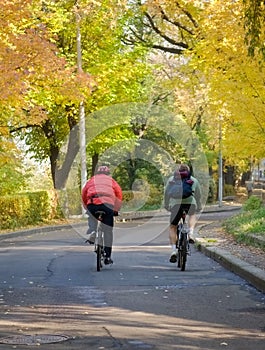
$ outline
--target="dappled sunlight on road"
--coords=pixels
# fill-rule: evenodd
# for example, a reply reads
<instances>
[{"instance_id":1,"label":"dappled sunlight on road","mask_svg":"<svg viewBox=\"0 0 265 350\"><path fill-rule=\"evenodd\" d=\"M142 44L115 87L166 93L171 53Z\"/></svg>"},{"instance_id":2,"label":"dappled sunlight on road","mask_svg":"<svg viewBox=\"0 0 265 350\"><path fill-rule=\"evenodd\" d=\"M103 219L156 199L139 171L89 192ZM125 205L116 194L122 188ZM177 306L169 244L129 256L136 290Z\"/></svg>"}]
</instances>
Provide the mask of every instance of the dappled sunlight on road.
<instances>
[{"instance_id":1,"label":"dappled sunlight on road","mask_svg":"<svg viewBox=\"0 0 265 350\"><path fill-rule=\"evenodd\" d=\"M243 341L246 345L249 341L253 345L257 342L261 343L261 339L265 340L265 334L252 329L240 329L218 323L210 323L184 319L179 316L174 317L158 314L136 311L130 311L125 309L112 307L93 307L89 305L74 304L66 305L61 305L33 305L28 307L22 306L12 306L3 305L0 307L1 313L1 318L0 322L1 334L5 336L12 334L54 334L63 333L73 337L110 337L123 343L135 339L154 346L159 344L158 349L174 349L178 344L178 349L209 349L216 348L221 345L231 345L236 342ZM254 347L258 350L262 347Z\"/></svg>"}]
</instances>

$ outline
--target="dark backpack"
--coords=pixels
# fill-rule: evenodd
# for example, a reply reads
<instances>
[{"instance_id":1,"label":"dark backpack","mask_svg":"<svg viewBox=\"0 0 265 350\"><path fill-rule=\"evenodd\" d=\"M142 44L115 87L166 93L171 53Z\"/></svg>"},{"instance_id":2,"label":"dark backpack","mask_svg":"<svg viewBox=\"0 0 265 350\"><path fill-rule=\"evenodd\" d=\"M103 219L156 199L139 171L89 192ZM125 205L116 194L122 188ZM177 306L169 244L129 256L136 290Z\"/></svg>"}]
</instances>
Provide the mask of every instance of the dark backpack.
<instances>
[{"instance_id":1,"label":"dark backpack","mask_svg":"<svg viewBox=\"0 0 265 350\"><path fill-rule=\"evenodd\" d=\"M193 193L192 186L193 185L193 181L190 177L186 177L182 179L174 177L169 183L166 190L166 195L170 198L180 199L180 198L184 199L189 197L194 194Z\"/></svg>"}]
</instances>

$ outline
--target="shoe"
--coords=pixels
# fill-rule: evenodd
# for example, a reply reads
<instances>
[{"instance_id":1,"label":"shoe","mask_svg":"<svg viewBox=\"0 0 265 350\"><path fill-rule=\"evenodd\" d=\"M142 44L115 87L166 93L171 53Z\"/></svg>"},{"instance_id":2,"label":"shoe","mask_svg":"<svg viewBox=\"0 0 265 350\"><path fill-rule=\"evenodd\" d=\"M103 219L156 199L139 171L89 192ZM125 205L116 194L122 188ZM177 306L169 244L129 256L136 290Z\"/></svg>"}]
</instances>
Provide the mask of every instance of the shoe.
<instances>
[{"instance_id":1,"label":"shoe","mask_svg":"<svg viewBox=\"0 0 265 350\"><path fill-rule=\"evenodd\" d=\"M94 231L90 233L88 239L85 241L88 242L90 244L94 244L95 243L96 233L95 231Z\"/></svg>"},{"instance_id":2,"label":"shoe","mask_svg":"<svg viewBox=\"0 0 265 350\"><path fill-rule=\"evenodd\" d=\"M172 263L176 263L177 261L177 257L175 252L173 252L170 257L169 261Z\"/></svg>"},{"instance_id":3,"label":"shoe","mask_svg":"<svg viewBox=\"0 0 265 350\"><path fill-rule=\"evenodd\" d=\"M106 257L104 261L104 264L107 265L113 264L113 260L109 257Z\"/></svg>"},{"instance_id":4,"label":"shoe","mask_svg":"<svg viewBox=\"0 0 265 350\"><path fill-rule=\"evenodd\" d=\"M189 242L190 244L194 244L195 242L195 240L193 236L191 235L189 235Z\"/></svg>"}]
</instances>

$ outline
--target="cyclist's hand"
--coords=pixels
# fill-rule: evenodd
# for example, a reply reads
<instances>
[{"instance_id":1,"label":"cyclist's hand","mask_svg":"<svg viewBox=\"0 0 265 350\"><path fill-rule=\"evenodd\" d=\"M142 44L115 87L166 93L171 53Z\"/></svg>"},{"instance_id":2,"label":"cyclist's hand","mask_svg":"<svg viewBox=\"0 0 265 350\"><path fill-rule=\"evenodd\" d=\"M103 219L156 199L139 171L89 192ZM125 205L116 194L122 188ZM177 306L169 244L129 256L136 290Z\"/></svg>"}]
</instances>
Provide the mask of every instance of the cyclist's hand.
<instances>
[{"instance_id":1,"label":"cyclist's hand","mask_svg":"<svg viewBox=\"0 0 265 350\"><path fill-rule=\"evenodd\" d=\"M120 215L119 214L118 211L114 211L113 215L116 216Z\"/></svg>"}]
</instances>

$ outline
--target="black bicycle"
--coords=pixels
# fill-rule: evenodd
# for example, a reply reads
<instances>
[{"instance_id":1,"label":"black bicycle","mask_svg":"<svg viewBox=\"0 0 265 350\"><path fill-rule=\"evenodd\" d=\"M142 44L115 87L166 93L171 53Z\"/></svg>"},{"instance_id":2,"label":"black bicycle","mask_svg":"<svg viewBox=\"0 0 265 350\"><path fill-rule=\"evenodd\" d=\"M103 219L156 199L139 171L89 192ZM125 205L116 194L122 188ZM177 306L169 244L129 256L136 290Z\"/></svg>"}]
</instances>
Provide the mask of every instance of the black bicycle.
<instances>
[{"instance_id":1,"label":"black bicycle","mask_svg":"<svg viewBox=\"0 0 265 350\"><path fill-rule=\"evenodd\" d=\"M185 210L182 210L182 215L177 227L177 232L178 240L176 245L177 251L177 266L182 270L180 271L185 271L187 259L187 256L190 255L190 250L188 233L189 231L188 225L186 221L186 217L187 215Z\"/></svg>"},{"instance_id":2,"label":"black bicycle","mask_svg":"<svg viewBox=\"0 0 265 350\"><path fill-rule=\"evenodd\" d=\"M96 232L95 242L94 246L94 250L96 254L96 261L97 271L100 271L103 266L103 262L105 257L104 246L104 234L102 221L104 216L107 214L103 211L97 211L95 214L97 218L98 222L98 224Z\"/></svg>"}]
</instances>

